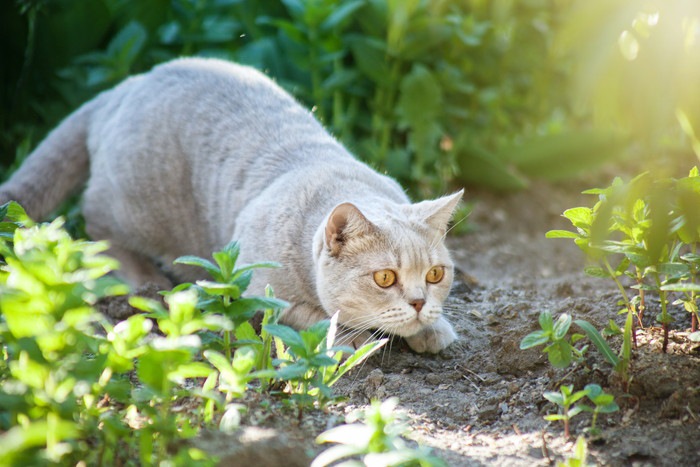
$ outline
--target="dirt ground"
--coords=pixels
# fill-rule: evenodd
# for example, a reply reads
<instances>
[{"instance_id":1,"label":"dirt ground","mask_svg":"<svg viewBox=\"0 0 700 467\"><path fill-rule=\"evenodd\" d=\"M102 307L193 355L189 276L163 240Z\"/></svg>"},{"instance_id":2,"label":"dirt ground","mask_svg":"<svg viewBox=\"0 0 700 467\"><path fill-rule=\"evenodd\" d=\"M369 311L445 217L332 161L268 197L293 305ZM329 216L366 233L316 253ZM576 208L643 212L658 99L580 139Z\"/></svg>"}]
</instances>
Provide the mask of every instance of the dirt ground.
<instances>
[{"instance_id":1,"label":"dirt ground","mask_svg":"<svg viewBox=\"0 0 700 467\"><path fill-rule=\"evenodd\" d=\"M399 341L342 380L334 388L348 400L332 407L328 413L310 412L299 421L293 412L277 401L250 394L242 425L271 428L275 430L260 437L277 441L249 445L258 453L279 455L251 461L238 451L231 437L209 433L200 440L201 444L223 456L223 465L308 465L309 459L322 449L312 442L317 434L344 421L345 414L367 405L371 399L400 398L400 412L408 418L412 440L429 447L451 466L550 466L573 455L574 440L565 440L561 424L544 421L543 415L557 411L541 394L569 383L581 390L587 383L597 383L616 395L621 411L599 419L602 435L589 443L589 464L619 466L700 466L700 345L688 342L689 314L681 309L673 312L676 319L668 354L661 353L661 335L652 329L638 331L639 348L634 352L630 393L625 393L606 362L591 345L585 364L564 370L553 370L539 348L522 351L518 346L524 335L539 328L537 317L542 310L550 310L555 316L564 312L589 321L600 329L613 317L622 326L614 285L583 275L584 257L571 241L544 239L546 230L570 227L559 214L568 207L591 204L591 198L576 194L589 186L542 186L508 196L469 192L466 196L478 202L470 220L476 232L449 240L459 274L445 308L460 337L457 342L435 357L415 354ZM572 423L573 438L591 424L589 414L580 414Z\"/></svg>"}]
</instances>

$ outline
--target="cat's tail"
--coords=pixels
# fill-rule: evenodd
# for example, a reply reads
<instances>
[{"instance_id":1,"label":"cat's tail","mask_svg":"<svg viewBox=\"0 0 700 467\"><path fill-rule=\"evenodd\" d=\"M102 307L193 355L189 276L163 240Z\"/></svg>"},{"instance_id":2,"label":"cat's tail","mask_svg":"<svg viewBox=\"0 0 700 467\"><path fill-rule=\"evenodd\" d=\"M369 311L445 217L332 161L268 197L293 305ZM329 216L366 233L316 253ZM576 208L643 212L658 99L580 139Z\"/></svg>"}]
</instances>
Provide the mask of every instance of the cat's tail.
<instances>
[{"instance_id":1,"label":"cat's tail","mask_svg":"<svg viewBox=\"0 0 700 467\"><path fill-rule=\"evenodd\" d=\"M25 209L30 217L39 220L54 210L67 198L81 186L88 176L89 170L89 156L87 146L87 137L89 121L96 106L96 99L85 104L67 117L51 132L27 158L11 178L0 186L0 204L13 200L19 202Z\"/></svg>"}]
</instances>

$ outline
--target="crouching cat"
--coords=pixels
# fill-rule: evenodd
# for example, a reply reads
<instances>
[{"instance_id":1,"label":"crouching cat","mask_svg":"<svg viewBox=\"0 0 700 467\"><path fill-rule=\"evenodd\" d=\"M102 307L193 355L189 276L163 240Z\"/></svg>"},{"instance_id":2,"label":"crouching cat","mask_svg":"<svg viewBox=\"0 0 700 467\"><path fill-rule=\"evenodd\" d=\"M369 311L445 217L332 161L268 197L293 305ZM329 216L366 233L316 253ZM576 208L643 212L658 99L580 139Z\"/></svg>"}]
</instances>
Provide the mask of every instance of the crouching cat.
<instances>
[{"instance_id":1,"label":"crouching cat","mask_svg":"<svg viewBox=\"0 0 700 467\"><path fill-rule=\"evenodd\" d=\"M176 257L192 254L205 257L234 239L241 243L241 263L269 260L279 262L283 268L256 271L249 291L260 294L267 283L292 306L284 312L282 322L300 329L340 311L339 322L349 331L348 343L360 344L377 330L403 336L416 352L438 352L456 339L456 334L441 312L453 279L453 266L444 243L447 225L463 192L412 205L400 186L392 179L379 174L357 160L319 125L312 115L272 81L254 69L214 59L185 58L155 67L151 72L131 78L92 99L64 120L34 151L10 180L0 186L0 202L17 199L34 218L45 216L84 182L83 209L87 231L95 239L107 239L111 245L109 253L121 262L121 276L134 286L150 282L169 288L171 281L196 280L194 268L171 264Z\"/></svg>"}]
</instances>

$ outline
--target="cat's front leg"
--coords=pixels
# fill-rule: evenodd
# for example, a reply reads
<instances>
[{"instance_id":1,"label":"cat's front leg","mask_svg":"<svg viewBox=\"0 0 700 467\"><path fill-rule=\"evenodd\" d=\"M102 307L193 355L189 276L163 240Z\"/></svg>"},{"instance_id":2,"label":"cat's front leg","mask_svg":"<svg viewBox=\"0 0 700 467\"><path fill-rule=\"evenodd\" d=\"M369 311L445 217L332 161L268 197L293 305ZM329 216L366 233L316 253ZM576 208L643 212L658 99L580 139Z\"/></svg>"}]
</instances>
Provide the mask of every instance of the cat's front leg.
<instances>
[{"instance_id":1,"label":"cat's front leg","mask_svg":"<svg viewBox=\"0 0 700 467\"><path fill-rule=\"evenodd\" d=\"M280 323L291 327L298 330L306 329L312 325L324 319L329 319L329 317L323 310L302 302L292 304L289 308L284 311L280 319Z\"/></svg>"},{"instance_id":2,"label":"cat's front leg","mask_svg":"<svg viewBox=\"0 0 700 467\"><path fill-rule=\"evenodd\" d=\"M419 353L427 352L432 353L436 353L440 351L456 340L457 336L451 324L445 318L441 316L436 322L414 335L405 338L409 346L415 351Z\"/></svg>"}]
</instances>

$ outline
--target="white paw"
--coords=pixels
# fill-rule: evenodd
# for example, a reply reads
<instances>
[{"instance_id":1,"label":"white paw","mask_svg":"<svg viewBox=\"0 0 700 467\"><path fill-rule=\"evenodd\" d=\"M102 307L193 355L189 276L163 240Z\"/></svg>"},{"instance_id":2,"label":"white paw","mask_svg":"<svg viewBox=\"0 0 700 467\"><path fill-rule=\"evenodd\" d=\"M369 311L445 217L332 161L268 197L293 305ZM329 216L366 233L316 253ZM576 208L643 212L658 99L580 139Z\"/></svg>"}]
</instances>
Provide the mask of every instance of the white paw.
<instances>
[{"instance_id":1,"label":"white paw","mask_svg":"<svg viewBox=\"0 0 700 467\"><path fill-rule=\"evenodd\" d=\"M405 338L408 344L415 352L422 353L426 352L433 353L437 353L456 340L457 336L451 324L441 317L433 324L427 327L415 335Z\"/></svg>"}]
</instances>

